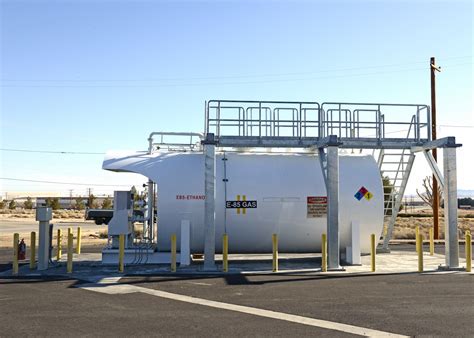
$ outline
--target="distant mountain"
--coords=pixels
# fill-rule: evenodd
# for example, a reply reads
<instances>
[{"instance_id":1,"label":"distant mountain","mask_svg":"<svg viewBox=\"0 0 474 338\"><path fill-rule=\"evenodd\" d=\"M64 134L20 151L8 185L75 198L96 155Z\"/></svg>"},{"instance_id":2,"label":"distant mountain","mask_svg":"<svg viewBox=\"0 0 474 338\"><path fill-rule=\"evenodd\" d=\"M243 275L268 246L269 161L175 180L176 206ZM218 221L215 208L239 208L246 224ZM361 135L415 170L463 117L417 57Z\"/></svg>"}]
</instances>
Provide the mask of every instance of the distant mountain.
<instances>
[{"instance_id":1,"label":"distant mountain","mask_svg":"<svg viewBox=\"0 0 474 338\"><path fill-rule=\"evenodd\" d=\"M458 197L469 197L474 198L474 190L458 190Z\"/></svg>"}]
</instances>

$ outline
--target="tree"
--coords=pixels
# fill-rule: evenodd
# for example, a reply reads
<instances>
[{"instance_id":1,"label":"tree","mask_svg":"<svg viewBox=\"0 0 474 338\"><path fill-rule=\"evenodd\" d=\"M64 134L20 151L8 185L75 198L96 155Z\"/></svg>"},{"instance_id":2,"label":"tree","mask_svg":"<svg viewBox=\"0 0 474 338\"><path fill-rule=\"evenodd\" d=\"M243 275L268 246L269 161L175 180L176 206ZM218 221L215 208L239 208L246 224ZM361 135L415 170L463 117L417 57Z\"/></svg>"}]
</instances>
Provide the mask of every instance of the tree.
<instances>
[{"instance_id":1,"label":"tree","mask_svg":"<svg viewBox=\"0 0 474 338\"><path fill-rule=\"evenodd\" d=\"M27 199L24 203L23 205L25 209L31 210L33 207L33 203L31 197L27 197Z\"/></svg>"},{"instance_id":2,"label":"tree","mask_svg":"<svg viewBox=\"0 0 474 338\"><path fill-rule=\"evenodd\" d=\"M51 199L51 203L50 205L53 210L57 210L61 208L60 207L59 198L56 197Z\"/></svg>"},{"instance_id":3,"label":"tree","mask_svg":"<svg viewBox=\"0 0 474 338\"><path fill-rule=\"evenodd\" d=\"M416 191L418 196L433 209L434 204L433 193L433 185L432 176L428 176L423 179L423 181L422 185L424 192L420 192L417 188ZM442 203L442 190L438 185L438 192L439 204L441 207Z\"/></svg>"},{"instance_id":4,"label":"tree","mask_svg":"<svg viewBox=\"0 0 474 338\"><path fill-rule=\"evenodd\" d=\"M112 207L112 202L108 195L103 201L102 204L102 209L111 209Z\"/></svg>"},{"instance_id":5,"label":"tree","mask_svg":"<svg viewBox=\"0 0 474 338\"><path fill-rule=\"evenodd\" d=\"M472 207L474 206L474 199L470 198L471 197L467 197L465 198L458 198L458 207L460 207L462 205L468 205Z\"/></svg>"},{"instance_id":6,"label":"tree","mask_svg":"<svg viewBox=\"0 0 474 338\"><path fill-rule=\"evenodd\" d=\"M85 205L84 201L82 197L78 197L76 198L75 199L75 208L78 210L83 210L85 209Z\"/></svg>"},{"instance_id":7,"label":"tree","mask_svg":"<svg viewBox=\"0 0 474 338\"><path fill-rule=\"evenodd\" d=\"M88 197L87 203L87 207L90 208L96 208L97 206L95 202L96 197L92 194L91 193Z\"/></svg>"},{"instance_id":8,"label":"tree","mask_svg":"<svg viewBox=\"0 0 474 338\"><path fill-rule=\"evenodd\" d=\"M16 202L13 200L12 199L9 203L8 209L9 208L11 210L17 209L16 208Z\"/></svg>"},{"instance_id":9,"label":"tree","mask_svg":"<svg viewBox=\"0 0 474 338\"><path fill-rule=\"evenodd\" d=\"M55 197L56 198L49 198L49 197L45 199L45 202L46 206L52 208L53 210L57 210L61 208L60 207L59 198Z\"/></svg>"},{"instance_id":10,"label":"tree","mask_svg":"<svg viewBox=\"0 0 474 338\"><path fill-rule=\"evenodd\" d=\"M6 205L5 201L3 200L1 200L0 203L0 209L4 209Z\"/></svg>"}]
</instances>

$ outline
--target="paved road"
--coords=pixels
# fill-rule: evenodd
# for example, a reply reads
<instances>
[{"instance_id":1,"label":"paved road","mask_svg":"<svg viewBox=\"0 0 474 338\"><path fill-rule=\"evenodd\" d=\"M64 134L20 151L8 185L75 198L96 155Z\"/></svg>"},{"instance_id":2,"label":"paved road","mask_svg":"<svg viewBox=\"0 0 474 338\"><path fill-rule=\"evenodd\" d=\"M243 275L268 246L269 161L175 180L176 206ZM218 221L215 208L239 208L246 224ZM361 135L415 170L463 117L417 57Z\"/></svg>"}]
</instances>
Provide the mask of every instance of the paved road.
<instances>
[{"instance_id":1,"label":"paved road","mask_svg":"<svg viewBox=\"0 0 474 338\"><path fill-rule=\"evenodd\" d=\"M39 227L38 222L31 219L0 219L0 235L10 235L16 232L24 235L28 234L32 231L38 231ZM80 226L85 230L96 230L106 229L106 225L100 226L96 225L93 221L85 221L80 219L72 221L67 221L59 219L51 221L53 222L55 228L67 229L69 227L75 227Z\"/></svg>"},{"instance_id":2,"label":"paved road","mask_svg":"<svg viewBox=\"0 0 474 338\"><path fill-rule=\"evenodd\" d=\"M473 323L474 275L454 274L421 275L417 274L346 277L332 277L303 274L286 275L258 275L254 276L232 275L223 277L201 276L185 276L125 277L119 283L206 299L332 321L407 335L418 335L465 336L474 333ZM204 306L171 300L140 293L122 294L102 294L78 288L83 282L72 280L0 279L0 317L2 321L2 336L39 335L49 336L70 335L74 336L90 334L104 336L144 335L243 336L292 336L315 335L347 336L346 333Z\"/></svg>"}]
</instances>

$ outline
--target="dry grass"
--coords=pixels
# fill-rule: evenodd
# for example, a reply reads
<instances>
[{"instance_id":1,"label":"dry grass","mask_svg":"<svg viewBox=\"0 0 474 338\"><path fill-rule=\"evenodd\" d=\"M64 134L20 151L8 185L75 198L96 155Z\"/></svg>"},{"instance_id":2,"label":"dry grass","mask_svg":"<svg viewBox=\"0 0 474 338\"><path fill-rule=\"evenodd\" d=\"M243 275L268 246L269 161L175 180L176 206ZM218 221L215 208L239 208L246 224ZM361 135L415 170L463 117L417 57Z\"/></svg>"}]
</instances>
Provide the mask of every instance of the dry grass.
<instances>
[{"instance_id":1,"label":"dry grass","mask_svg":"<svg viewBox=\"0 0 474 338\"><path fill-rule=\"evenodd\" d=\"M429 238L429 230L433 225L433 217L398 217L394 229L392 239L415 239L416 226L419 226L420 232L425 239ZM458 218L459 237L463 240L466 230L470 230L474 234L474 219L462 217L464 218ZM444 217L440 217L439 221L440 227L440 238L444 240Z\"/></svg>"},{"instance_id":2,"label":"dry grass","mask_svg":"<svg viewBox=\"0 0 474 338\"><path fill-rule=\"evenodd\" d=\"M24 210L16 209L18 210L0 209L0 215L5 218L35 218L35 210L30 210L22 209ZM60 219L84 219L85 212L80 210L54 210L53 213L53 218Z\"/></svg>"}]
</instances>

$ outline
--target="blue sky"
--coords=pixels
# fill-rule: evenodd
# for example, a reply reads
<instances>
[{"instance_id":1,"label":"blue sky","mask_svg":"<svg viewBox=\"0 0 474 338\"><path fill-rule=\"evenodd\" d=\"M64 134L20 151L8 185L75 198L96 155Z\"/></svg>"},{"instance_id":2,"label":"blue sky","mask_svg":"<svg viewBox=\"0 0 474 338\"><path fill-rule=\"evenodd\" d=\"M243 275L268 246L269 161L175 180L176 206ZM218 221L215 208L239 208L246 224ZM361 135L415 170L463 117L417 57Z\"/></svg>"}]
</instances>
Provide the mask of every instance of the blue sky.
<instances>
[{"instance_id":1,"label":"blue sky","mask_svg":"<svg viewBox=\"0 0 474 338\"><path fill-rule=\"evenodd\" d=\"M459 152L459 189L474 189L474 179L471 173L474 144L471 135L474 130L473 97L473 7L471 1L297 1L291 2L267 1L9 1L1 2L1 93L1 148L100 153L113 149L145 149L149 131L202 131L204 101L213 98L230 99L430 103L428 61L434 55L443 70L437 77L439 135L455 135L464 146ZM129 175L110 173L101 170L102 155L87 155L28 153L0 151L1 177L70 182L90 183L96 193L110 192L114 188L92 184L126 184L143 182L142 178ZM0 193L16 191L49 191L85 193L87 186L39 184L0 180ZM429 170L421 157L416 162L408 191L413 193Z\"/></svg>"}]
</instances>

